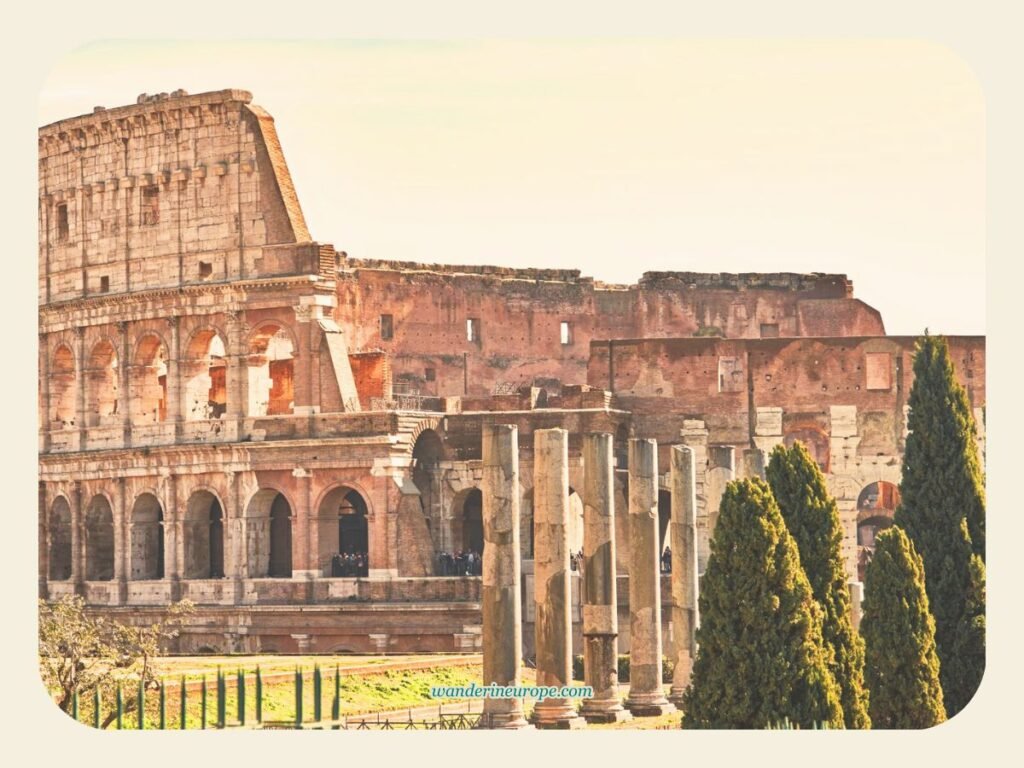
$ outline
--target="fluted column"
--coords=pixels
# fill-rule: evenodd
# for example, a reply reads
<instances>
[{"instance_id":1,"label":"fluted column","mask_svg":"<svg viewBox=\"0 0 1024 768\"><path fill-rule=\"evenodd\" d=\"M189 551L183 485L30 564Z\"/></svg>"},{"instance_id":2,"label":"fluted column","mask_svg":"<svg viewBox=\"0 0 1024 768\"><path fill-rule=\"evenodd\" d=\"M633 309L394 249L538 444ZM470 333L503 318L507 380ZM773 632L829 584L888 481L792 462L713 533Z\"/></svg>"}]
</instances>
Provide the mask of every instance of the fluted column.
<instances>
[{"instance_id":1,"label":"fluted column","mask_svg":"<svg viewBox=\"0 0 1024 768\"><path fill-rule=\"evenodd\" d=\"M670 537L672 556L671 582L673 603L672 608L674 673L669 699L678 706L689 683L697 649L695 633L699 625L696 520L696 487L694 453L690 447L679 445L671 449L670 480L672 499Z\"/></svg>"},{"instance_id":2,"label":"fluted column","mask_svg":"<svg viewBox=\"0 0 1024 768\"><path fill-rule=\"evenodd\" d=\"M569 555L568 432L562 428L535 430L534 435L534 553L536 680L537 686L560 687L571 685L572 675L571 650L571 596ZM540 728L576 728L586 724L577 714L571 698L545 697L536 703L533 713L533 722Z\"/></svg>"},{"instance_id":3,"label":"fluted column","mask_svg":"<svg viewBox=\"0 0 1024 768\"><path fill-rule=\"evenodd\" d=\"M675 710L665 696L662 687L662 657L659 538L657 496L657 443L652 439L634 439L630 440L629 455L630 574L629 579L631 632L630 639L630 687L626 706L634 716L656 716Z\"/></svg>"},{"instance_id":4,"label":"fluted column","mask_svg":"<svg viewBox=\"0 0 1024 768\"><path fill-rule=\"evenodd\" d=\"M482 452L483 475L482 482L484 542L482 583L483 645L483 684L518 687L521 683L522 626L520 585L518 428L513 425L483 425ZM483 727L512 729L526 727L521 700L514 698L485 698Z\"/></svg>"},{"instance_id":5,"label":"fluted column","mask_svg":"<svg viewBox=\"0 0 1024 768\"><path fill-rule=\"evenodd\" d=\"M614 722L631 719L631 715L622 705L618 690L617 660L618 654L617 588L614 492L613 439L611 434L587 434L583 443L584 475L583 493L584 517L583 612L584 660L585 683L593 690L593 697L584 700L580 713L588 722Z\"/></svg>"}]
</instances>

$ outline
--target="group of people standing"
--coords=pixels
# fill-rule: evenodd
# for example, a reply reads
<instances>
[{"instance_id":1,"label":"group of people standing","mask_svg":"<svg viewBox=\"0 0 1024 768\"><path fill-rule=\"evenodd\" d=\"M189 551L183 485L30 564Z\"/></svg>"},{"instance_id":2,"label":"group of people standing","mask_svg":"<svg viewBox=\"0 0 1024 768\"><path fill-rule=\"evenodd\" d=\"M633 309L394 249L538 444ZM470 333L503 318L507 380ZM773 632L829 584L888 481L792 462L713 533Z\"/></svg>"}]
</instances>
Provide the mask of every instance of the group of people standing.
<instances>
[{"instance_id":1,"label":"group of people standing","mask_svg":"<svg viewBox=\"0 0 1024 768\"><path fill-rule=\"evenodd\" d=\"M439 571L441 576L482 576L482 556L474 550L460 551L453 554L443 550L439 555Z\"/></svg>"},{"instance_id":2,"label":"group of people standing","mask_svg":"<svg viewBox=\"0 0 1024 768\"><path fill-rule=\"evenodd\" d=\"M347 552L335 554L332 558L331 571L332 577L364 577L368 576L368 557L366 552Z\"/></svg>"}]
</instances>

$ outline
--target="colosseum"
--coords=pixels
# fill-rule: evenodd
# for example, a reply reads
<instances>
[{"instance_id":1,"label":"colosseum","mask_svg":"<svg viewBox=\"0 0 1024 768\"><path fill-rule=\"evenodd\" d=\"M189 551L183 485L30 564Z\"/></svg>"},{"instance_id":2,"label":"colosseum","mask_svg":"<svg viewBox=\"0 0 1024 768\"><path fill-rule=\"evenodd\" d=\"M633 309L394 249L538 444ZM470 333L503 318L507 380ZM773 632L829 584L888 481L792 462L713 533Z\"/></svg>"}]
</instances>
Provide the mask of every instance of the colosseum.
<instances>
[{"instance_id":1,"label":"colosseum","mask_svg":"<svg viewBox=\"0 0 1024 768\"><path fill-rule=\"evenodd\" d=\"M532 432L558 426L570 431L570 486L581 484L580 442L586 432L614 435L618 509L625 509L628 437L657 439L663 537L669 511L668 460L672 444L690 445L697 462L699 569L703 570L724 482L762 472L766 454L775 444L805 441L822 467L840 506L849 579L855 586L877 530L889 523L897 501L915 338L887 336L879 312L853 296L853 283L842 274L646 272L632 285L606 284L575 271L353 259L309 233L271 116L243 90L140 96L135 104L62 120L39 129L39 593L45 599L80 593L92 609L131 622L148 622L179 598L197 605L177 643L179 652L426 652L480 648L481 446L483 424L516 424L521 438L523 620L532 624ZM984 437L985 338L949 337L951 351ZM616 522L620 579L628 579L625 514ZM580 549L582 506L572 487L572 548ZM574 581L574 618L579 621L578 579ZM619 644L628 649L628 620Z\"/></svg>"}]
</instances>

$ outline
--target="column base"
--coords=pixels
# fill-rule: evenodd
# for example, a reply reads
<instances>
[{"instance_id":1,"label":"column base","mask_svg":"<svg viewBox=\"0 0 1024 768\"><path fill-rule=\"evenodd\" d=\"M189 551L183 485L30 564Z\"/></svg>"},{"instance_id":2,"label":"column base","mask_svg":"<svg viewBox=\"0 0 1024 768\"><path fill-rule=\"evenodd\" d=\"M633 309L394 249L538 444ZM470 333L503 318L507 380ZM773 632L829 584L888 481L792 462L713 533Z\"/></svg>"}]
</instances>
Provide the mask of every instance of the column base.
<instances>
[{"instance_id":1,"label":"column base","mask_svg":"<svg viewBox=\"0 0 1024 768\"><path fill-rule=\"evenodd\" d=\"M667 700L663 694L641 694L642 698L626 698L625 707L635 717L656 717L676 711L676 706Z\"/></svg>"},{"instance_id":2,"label":"column base","mask_svg":"<svg viewBox=\"0 0 1024 768\"><path fill-rule=\"evenodd\" d=\"M582 717L576 716L574 717L542 722L536 720L532 723L537 730L571 730L582 729L586 727L587 723Z\"/></svg>"},{"instance_id":3,"label":"column base","mask_svg":"<svg viewBox=\"0 0 1024 768\"><path fill-rule=\"evenodd\" d=\"M591 703L585 701L578 715L589 723L613 723L630 721L633 717L631 713L622 706L618 700L610 702L597 702Z\"/></svg>"},{"instance_id":4,"label":"column base","mask_svg":"<svg viewBox=\"0 0 1024 768\"><path fill-rule=\"evenodd\" d=\"M477 728L487 730L532 730L534 727L520 714L516 716L512 716L501 713L483 713L479 722Z\"/></svg>"},{"instance_id":5,"label":"column base","mask_svg":"<svg viewBox=\"0 0 1024 768\"><path fill-rule=\"evenodd\" d=\"M687 687L682 687L678 688L674 686L670 690L668 697L669 702L681 709L683 704L683 698Z\"/></svg>"}]
</instances>

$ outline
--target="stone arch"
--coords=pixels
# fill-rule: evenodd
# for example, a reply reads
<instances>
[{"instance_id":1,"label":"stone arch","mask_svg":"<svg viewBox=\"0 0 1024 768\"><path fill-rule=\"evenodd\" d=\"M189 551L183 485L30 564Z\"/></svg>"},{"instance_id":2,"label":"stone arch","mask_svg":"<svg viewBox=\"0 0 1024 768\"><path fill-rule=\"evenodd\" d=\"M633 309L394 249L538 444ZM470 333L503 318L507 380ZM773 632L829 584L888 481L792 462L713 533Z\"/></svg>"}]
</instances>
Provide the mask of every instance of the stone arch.
<instances>
[{"instance_id":1,"label":"stone arch","mask_svg":"<svg viewBox=\"0 0 1024 768\"><path fill-rule=\"evenodd\" d=\"M142 425L163 422L167 417L167 348L162 339L154 332L145 332L136 343L132 364L129 368L129 396L131 420L133 425Z\"/></svg>"},{"instance_id":2,"label":"stone arch","mask_svg":"<svg viewBox=\"0 0 1024 768\"><path fill-rule=\"evenodd\" d=\"M858 578L863 581L865 567L870 560L875 548L875 538L879 532L892 525L895 511L901 501L898 487L890 482L880 480L869 484L862 489L857 500Z\"/></svg>"},{"instance_id":3,"label":"stone arch","mask_svg":"<svg viewBox=\"0 0 1024 768\"><path fill-rule=\"evenodd\" d=\"M245 572L251 578L290 578L292 574L292 508L285 494L273 488L261 488L250 499L245 512L246 528Z\"/></svg>"},{"instance_id":4,"label":"stone arch","mask_svg":"<svg viewBox=\"0 0 1024 768\"><path fill-rule=\"evenodd\" d=\"M48 524L48 579L55 581L61 581L71 579L73 571L72 550L72 517L69 501L62 495L56 498L51 506Z\"/></svg>"},{"instance_id":5,"label":"stone arch","mask_svg":"<svg viewBox=\"0 0 1024 768\"><path fill-rule=\"evenodd\" d=\"M181 380L182 416L187 421L218 419L227 411L226 363L226 339L216 328L203 328L194 332L186 345L184 358L179 362L179 375Z\"/></svg>"},{"instance_id":6,"label":"stone arch","mask_svg":"<svg viewBox=\"0 0 1024 768\"><path fill-rule=\"evenodd\" d=\"M202 489L192 493L188 500L185 513L183 529L184 543L184 578L190 579L224 578L224 512L222 504L215 494L208 490Z\"/></svg>"},{"instance_id":7,"label":"stone arch","mask_svg":"<svg viewBox=\"0 0 1024 768\"><path fill-rule=\"evenodd\" d=\"M49 372L49 393L50 421L53 429L75 428L77 417L77 386L75 356L71 349L65 344L60 344L54 352Z\"/></svg>"},{"instance_id":8,"label":"stone arch","mask_svg":"<svg viewBox=\"0 0 1024 768\"><path fill-rule=\"evenodd\" d=\"M109 500L104 494L97 494L90 501L86 508L85 523L86 565L84 578L88 581L107 581L114 579L115 547L115 531L113 521L113 511Z\"/></svg>"},{"instance_id":9,"label":"stone arch","mask_svg":"<svg viewBox=\"0 0 1024 768\"><path fill-rule=\"evenodd\" d=\"M783 440L786 448L790 448L798 440L804 444L813 459L817 462L823 473L828 474L830 465L830 439L827 433L817 424L795 424L786 431Z\"/></svg>"},{"instance_id":10,"label":"stone arch","mask_svg":"<svg viewBox=\"0 0 1024 768\"><path fill-rule=\"evenodd\" d=\"M266 416L290 414L294 412L294 358L297 348L293 335L287 326L273 321L268 321L257 325L250 334L248 345L248 416Z\"/></svg>"},{"instance_id":11,"label":"stone arch","mask_svg":"<svg viewBox=\"0 0 1024 768\"><path fill-rule=\"evenodd\" d=\"M433 535L441 516L441 476L440 463L443 458L443 445L440 437L434 429L426 428L421 430L413 445L412 454L413 465L412 472L413 483L420 492L420 502L423 513Z\"/></svg>"},{"instance_id":12,"label":"stone arch","mask_svg":"<svg viewBox=\"0 0 1024 768\"><path fill-rule=\"evenodd\" d=\"M463 552L474 551L479 554L483 554L484 542L482 511L482 492L476 487L463 490L456 495L452 503L452 533L454 550Z\"/></svg>"},{"instance_id":13,"label":"stone arch","mask_svg":"<svg viewBox=\"0 0 1024 768\"><path fill-rule=\"evenodd\" d=\"M92 347L85 370L86 390L86 410L88 426L102 426L114 423L118 420L119 404L119 361L115 346L109 339L102 338Z\"/></svg>"},{"instance_id":14,"label":"stone arch","mask_svg":"<svg viewBox=\"0 0 1024 768\"><path fill-rule=\"evenodd\" d=\"M147 492L139 495L134 502L131 515L131 536L130 579L135 580L151 580L164 578L165 573L164 548L164 518L162 505L154 494Z\"/></svg>"},{"instance_id":15,"label":"stone arch","mask_svg":"<svg viewBox=\"0 0 1024 768\"><path fill-rule=\"evenodd\" d=\"M368 524L369 508L365 496L351 485L343 484L334 487L324 494L318 506L318 538L319 544L318 565L326 574L339 575L340 557L347 555L353 558L362 555L363 565L354 571L352 575L366 575L368 571L369 543L369 528Z\"/></svg>"}]
</instances>

